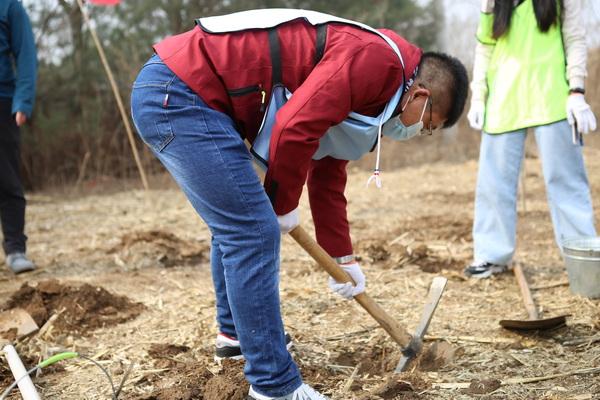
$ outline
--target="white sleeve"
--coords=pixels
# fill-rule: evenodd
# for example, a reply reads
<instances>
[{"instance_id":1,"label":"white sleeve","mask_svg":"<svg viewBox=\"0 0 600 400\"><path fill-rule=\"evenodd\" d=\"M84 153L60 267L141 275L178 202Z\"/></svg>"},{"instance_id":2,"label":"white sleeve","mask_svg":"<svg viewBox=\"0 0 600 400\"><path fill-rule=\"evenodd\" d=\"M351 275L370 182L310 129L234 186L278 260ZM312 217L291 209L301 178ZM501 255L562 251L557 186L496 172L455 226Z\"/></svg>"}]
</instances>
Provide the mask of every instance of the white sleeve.
<instances>
[{"instance_id":1,"label":"white sleeve","mask_svg":"<svg viewBox=\"0 0 600 400\"><path fill-rule=\"evenodd\" d=\"M484 13L493 13L495 1L493 0L482 0L481 8L481 12Z\"/></svg>"},{"instance_id":2,"label":"white sleeve","mask_svg":"<svg viewBox=\"0 0 600 400\"><path fill-rule=\"evenodd\" d=\"M566 60L566 77L569 83L570 88L584 88L584 81L587 74L586 68L587 56L587 47L585 33L585 24L582 12L582 0L564 0L564 8L562 28L563 42Z\"/></svg>"},{"instance_id":3,"label":"white sleeve","mask_svg":"<svg viewBox=\"0 0 600 400\"><path fill-rule=\"evenodd\" d=\"M494 47L493 45L485 44L477 41L475 49L473 72L472 80L470 84L470 88L472 93L471 101L481 101L485 102L488 93L487 80L486 78L489 64ZM494 0L481 0L481 13L492 13L494 6Z\"/></svg>"},{"instance_id":4,"label":"white sleeve","mask_svg":"<svg viewBox=\"0 0 600 400\"><path fill-rule=\"evenodd\" d=\"M484 44L478 41L475 48L475 53L473 71L473 75L470 87L472 94L471 101L481 101L485 102L488 92L487 80L486 78L489 64L494 47L493 45Z\"/></svg>"}]
</instances>

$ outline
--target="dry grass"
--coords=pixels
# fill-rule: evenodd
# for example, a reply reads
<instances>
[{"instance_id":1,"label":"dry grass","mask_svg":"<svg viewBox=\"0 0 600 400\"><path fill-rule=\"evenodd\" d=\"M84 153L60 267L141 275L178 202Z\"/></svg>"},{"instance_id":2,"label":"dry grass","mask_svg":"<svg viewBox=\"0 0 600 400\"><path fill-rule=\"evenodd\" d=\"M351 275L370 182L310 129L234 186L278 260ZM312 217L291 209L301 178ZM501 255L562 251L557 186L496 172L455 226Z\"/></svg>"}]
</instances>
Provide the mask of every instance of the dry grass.
<instances>
[{"instance_id":1,"label":"dry grass","mask_svg":"<svg viewBox=\"0 0 600 400\"><path fill-rule=\"evenodd\" d=\"M437 274L450 279L431 324L426 343L448 343L456 352L456 357L435 371L416 370L400 377L414 388L400 397L382 397L381 384L395 382L390 374L399 358L399 348L356 303L343 301L329 292L326 277L290 237L284 237L282 247L281 297L284 321L296 344L293 353L307 380L336 400L362 400L379 393L374 399L412 398L419 399L473 399L472 381L500 384L489 399L585 399L600 392L597 369L600 365L600 300L571 295L564 266L554 242L538 158L526 159L527 209L519 202L518 257L524 264L536 302L546 317L570 314L567 326L549 331L522 333L500 329L499 320L527 318L513 276L508 274L482 281L465 279L460 272L473 255L470 232L477 163L442 163L382 172L383 190L363 188L370 173L359 168L350 170L349 212L356 250L367 276L369 294L404 327L412 332L418 324L428 286ZM193 399L202 397L161 397L157 394L168 384L173 389L191 380L200 388L206 388L208 376L215 376L222 370L212 362L212 347L217 328L214 319L214 298L207 262L188 266L187 261L206 251L210 233L178 189L171 188L149 192L134 190L81 197L37 194L29 196L28 220L29 252L41 269L31 274L14 277L6 271L0 271L0 305L25 282L34 285L55 277L63 286L89 283L144 304L148 309L132 321L79 334L52 328L17 347L23 358L33 363L59 351L72 350L97 358L118 383L133 363L121 399ZM33 379L45 399L102 399L110 396L108 382L97 367L71 358ZM589 144L585 148L594 199L600 198L600 150ZM155 345L188 345L188 352L156 358ZM312 229L307 202L303 196L300 212L303 226ZM596 224L600 227L600 204L596 203Z\"/></svg>"}]
</instances>

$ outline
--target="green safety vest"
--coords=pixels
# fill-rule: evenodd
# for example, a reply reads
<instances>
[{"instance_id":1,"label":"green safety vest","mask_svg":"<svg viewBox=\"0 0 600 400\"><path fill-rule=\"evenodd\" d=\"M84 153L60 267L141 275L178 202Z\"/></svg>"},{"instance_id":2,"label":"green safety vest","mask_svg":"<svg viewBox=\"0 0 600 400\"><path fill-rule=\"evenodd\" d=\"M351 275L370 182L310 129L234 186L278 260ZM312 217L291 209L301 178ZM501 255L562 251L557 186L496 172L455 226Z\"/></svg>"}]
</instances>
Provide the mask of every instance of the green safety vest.
<instances>
[{"instance_id":1,"label":"green safety vest","mask_svg":"<svg viewBox=\"0 0 600 400\"><path fill-rule=\"evenodd\" d=\"M566 99L569 94L569 87L566 78L566 62L562 39L561 26L557 23L546 32L541 32L537 25L532 0L526 0L513 10L510 26L498 39L492 39L493 14L482 14L476 36L481 43L494 46L487 73L488 96L486 104L484 131L488 133L501 133L534 126L549 124L566 118Z\"/></svg>"}]
</instances>

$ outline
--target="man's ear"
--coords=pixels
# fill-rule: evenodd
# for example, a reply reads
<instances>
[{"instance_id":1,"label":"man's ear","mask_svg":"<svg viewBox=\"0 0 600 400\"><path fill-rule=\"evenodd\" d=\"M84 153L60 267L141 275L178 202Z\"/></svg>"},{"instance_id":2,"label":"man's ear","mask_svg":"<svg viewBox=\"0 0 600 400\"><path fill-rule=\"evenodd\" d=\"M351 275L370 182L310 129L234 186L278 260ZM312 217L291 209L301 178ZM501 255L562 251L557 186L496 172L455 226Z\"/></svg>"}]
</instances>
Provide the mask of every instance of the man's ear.
<instances>
[{"instance_id":1,"label":"man's ear","mask_svg":"<svg viewBox=\"0 0 600 400\"><path fill-rule=\"evenodd\" d=\"M416 98L423 97L429 98L431 94L429 90L424 87L423 87L420 85L416 85L416 86L413 92L413 96L412 97L416 99Z\"/></svg>"}]
</instances>

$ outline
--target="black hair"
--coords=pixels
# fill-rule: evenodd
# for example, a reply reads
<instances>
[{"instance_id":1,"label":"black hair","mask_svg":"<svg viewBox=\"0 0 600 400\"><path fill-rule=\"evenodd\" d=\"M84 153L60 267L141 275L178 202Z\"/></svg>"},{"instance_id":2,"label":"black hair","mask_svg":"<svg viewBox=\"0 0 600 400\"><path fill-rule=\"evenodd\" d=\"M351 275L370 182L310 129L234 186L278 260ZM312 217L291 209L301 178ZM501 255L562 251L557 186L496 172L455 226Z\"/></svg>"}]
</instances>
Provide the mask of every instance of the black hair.
<instances>
[{"instance_id":1,"label":"black hair","mask_svg":"<svg viewBox=\"0 0 600 400\"><path fill-rule=\"evenodd\" d=\"M561 17L563 6L563 0L533 0L533 5L538 27L543 32L547 32L551 27L558 22ZM514 0L495 0L493 13L494 15L492 33L492 37L496 39L502 35L509 27L512 14L514 7Z\"/></svg>"},{"instance_id":2,"label":"black hair","mask_svg":"<svg viewBox=\"0 0 600 400\"><path fill-rule=\"evenodd\" d=\"M434 107L440 116L445 114L447 119L441 128L448 128L457 123L464 109L467 100L469 83L467 71L463 63L456 58L447 54L439 52L425 52L422 56L417 75L414 84L423 84L431 93Z\"/></svg>"}]
</instances>

